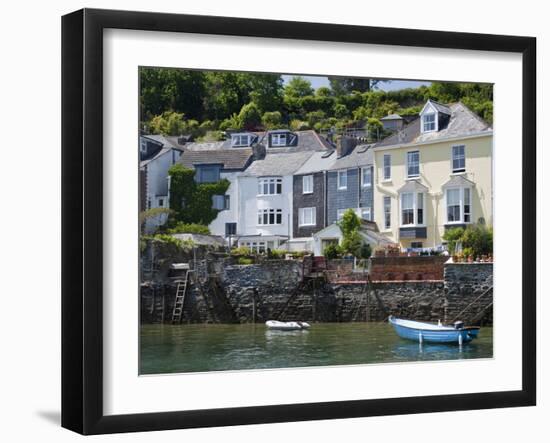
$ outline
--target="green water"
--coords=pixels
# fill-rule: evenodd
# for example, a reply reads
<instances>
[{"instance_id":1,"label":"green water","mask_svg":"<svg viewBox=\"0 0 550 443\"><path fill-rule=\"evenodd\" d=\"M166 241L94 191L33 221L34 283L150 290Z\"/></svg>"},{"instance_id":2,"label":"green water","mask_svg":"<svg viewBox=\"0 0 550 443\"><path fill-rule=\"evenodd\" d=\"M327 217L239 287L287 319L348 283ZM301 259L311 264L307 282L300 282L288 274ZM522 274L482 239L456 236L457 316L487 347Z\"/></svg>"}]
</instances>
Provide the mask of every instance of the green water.
<instances>
[{"instance_id":1,"label":"green water","mask_svg":"<svg viewBox=\"0 0 550 443\"><path fill-rule=\"evenodd\" d=\"M388 323L314 323L308 331L270 331L262 324L226 325L195 324L191 325L142 325L141 330L140 345L141 355L140 374L151 374L296 367L416 361L491 358L493 350L492 327L482 327L479 338L459 348L455 345L423 344L421 348L418 343L408 341L398 338Z\"/></svg>"}]
</instances>

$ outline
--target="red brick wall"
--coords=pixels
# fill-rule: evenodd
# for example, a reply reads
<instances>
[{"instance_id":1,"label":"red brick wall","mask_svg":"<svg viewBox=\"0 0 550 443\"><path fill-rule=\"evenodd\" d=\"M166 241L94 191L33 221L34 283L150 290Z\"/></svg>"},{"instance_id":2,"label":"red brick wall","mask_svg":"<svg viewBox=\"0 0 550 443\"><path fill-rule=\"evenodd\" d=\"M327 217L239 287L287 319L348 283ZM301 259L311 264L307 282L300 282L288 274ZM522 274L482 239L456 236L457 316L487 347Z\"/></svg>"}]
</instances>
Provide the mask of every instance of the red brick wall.
<instances>
[{"instance_id":1,"label":"red brick wall","mask_svg":"<svg viewBox=\"0 0 550 443\"><path fill-rule=\"evenodd\" d=\"M372 257L370 267L370 278L374 281L408 281L443 280L444 268L444 263L450 258L446 256L418 256L414 257L402 256L393 257L387 256L385 257Z\"/></svg>"}]
</instances>

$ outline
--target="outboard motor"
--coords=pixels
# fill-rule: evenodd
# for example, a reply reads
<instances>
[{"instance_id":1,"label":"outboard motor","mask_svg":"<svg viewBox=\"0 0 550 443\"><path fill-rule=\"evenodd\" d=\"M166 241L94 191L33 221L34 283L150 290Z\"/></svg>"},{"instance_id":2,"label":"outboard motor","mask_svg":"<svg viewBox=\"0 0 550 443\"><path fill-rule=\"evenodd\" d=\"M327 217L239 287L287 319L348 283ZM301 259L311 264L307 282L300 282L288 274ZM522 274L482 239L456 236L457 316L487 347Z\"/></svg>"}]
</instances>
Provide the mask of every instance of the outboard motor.
<instances>
[{"instance_id":1,"label":"outboard motor","mask_svg":"<svg viewBox=\"0 0 550 443\"><path fill-rule=\"evenodd\" d=\"M457 321L455 322L454 323L454 328L458 330L461 329L463 329L464 325L464 322L462 321Z\"/></svg>"}]
</instances>

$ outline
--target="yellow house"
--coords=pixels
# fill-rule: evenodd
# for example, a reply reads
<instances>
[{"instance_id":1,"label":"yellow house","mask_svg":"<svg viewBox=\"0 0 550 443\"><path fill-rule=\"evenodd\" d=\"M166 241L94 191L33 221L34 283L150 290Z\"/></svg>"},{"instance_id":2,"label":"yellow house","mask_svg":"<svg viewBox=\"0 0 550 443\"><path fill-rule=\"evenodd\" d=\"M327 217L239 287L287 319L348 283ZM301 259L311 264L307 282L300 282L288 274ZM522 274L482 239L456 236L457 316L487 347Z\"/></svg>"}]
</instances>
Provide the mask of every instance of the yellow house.
<instances>
[{"instance_id":1,"label":"yellow house","mask_svg":"<svg viewBox=\"0 0 550 443\"><path fill-rule=\"evenodd\" d=\"M445 105L429 100L423 108L418 118L395 134L385 139L374 147L374 216L380 230L403 248L432 248L442 246L445 229L476 223L493 224L493 210L492 167L493 129L462 103Z\"/></svg>"}]
</instances>

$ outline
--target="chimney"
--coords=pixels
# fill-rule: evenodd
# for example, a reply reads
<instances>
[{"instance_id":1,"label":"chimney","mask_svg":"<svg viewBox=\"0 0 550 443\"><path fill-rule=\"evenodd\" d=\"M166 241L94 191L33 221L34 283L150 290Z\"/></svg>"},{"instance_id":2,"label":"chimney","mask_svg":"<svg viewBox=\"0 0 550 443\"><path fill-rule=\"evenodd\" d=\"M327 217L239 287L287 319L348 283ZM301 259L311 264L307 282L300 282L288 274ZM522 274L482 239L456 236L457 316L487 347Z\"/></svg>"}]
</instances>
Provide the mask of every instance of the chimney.
<instances>
[{"instance_id":1,"label":"chimney","mask_svg":"<svg viewBox=\"0 0 550 443\"><path fill-rule=\"evenodd\" d=\"M337 141L336 146L337 156L338 158L343 157L347 155L352 152L355 147L357 146L358 142L357 138L350 137L346 136L341 136Z\"/></svg>"},{"instance_id":2,"label":"chimney","mask_svg":"<svg viewBox=\"0 0 550 443\"><path fill-rule=\"evenodd\" d=\"M255 143L252 145L253 159L255 161L264 159L266 155L266 146L260 143Z\"/></svg>"}]
</instances>

